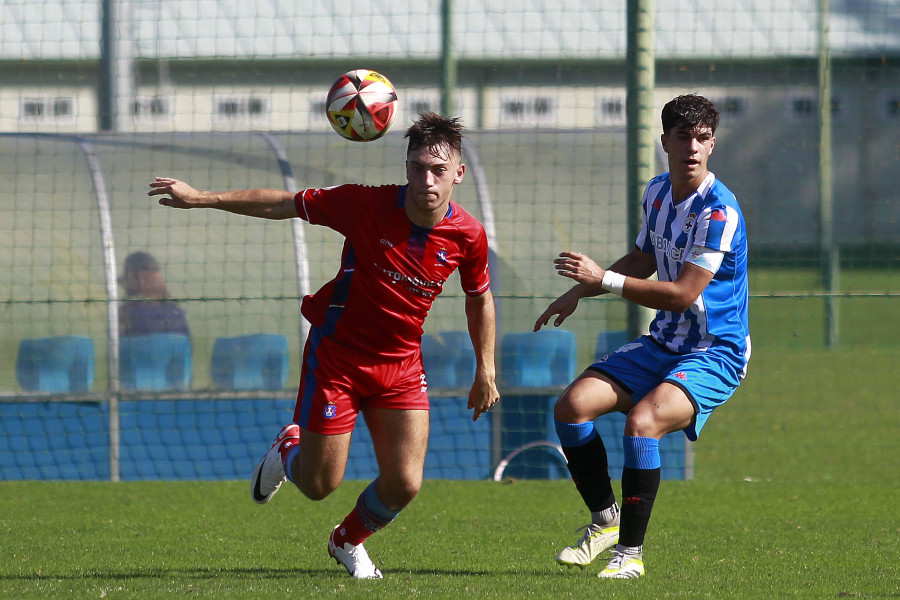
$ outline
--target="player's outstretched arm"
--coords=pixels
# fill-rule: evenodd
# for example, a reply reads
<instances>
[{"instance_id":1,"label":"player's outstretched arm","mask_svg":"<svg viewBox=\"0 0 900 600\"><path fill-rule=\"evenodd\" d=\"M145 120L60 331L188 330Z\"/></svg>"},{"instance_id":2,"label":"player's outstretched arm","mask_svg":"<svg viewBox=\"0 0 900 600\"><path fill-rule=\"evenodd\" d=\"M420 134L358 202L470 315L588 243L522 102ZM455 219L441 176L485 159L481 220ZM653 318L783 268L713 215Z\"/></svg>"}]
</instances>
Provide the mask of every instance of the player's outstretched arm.
<instances>
[{"instance_id":1,"label":"player's outstretched arm","mask_svg":"<svg viewBox=\"0 0 900 600\"><path fill-rule=\"evenodd\" d=\"M578 284L551 303L549 307L539 316L534 325L533 331L537 332L544 326L548 324L551 318L555 315L557 316L553 323L554 327L558 327L576 310L579 300L590 295L584 286Z\"/></svg>"},{"instance_id":2,"label":"player's outstretched arm","mask_svg":"<svg viewBox=\"0 0 900 600\"><path fill-rule=\"evenodd\" d=\"M160 195L159 203L164 206L183 209L198 208L213 208L237 214L269 219L285 219L298 216L294 202L294 195L287 191L275 189L255 189L214 192L197 190L183 181L168 177L157 177L149 183L150 189L148 196Z\"/></svg>"},{"instance_id":3,"label":"player's outstretched arm","mask_svg":"<svg viewBox=\"0 0 900 600\"><path fill-rule=\"evenodd\" d=\"M495 349L496 339L496 318L495 307L491 290L487 291L479 296L467 296L465 308L469 333L471 338L476 357L476 374L468 397L468 408L473 410L473 421L477 421L479 417L499 401L499 394L496 384Z\"/></svg>"},{"instance_id":4,"label":"player's outstretched arm","mask_svg":"<svg viewBox=\"0 0 900 600\"><path fill-rule=\"evenodd\" d=\"M594 261L584 254L566 251L559 254L558 258L554 259L554 267L559 275L573 279L576 285L552 303L536 320L533 331L538 331L550 321L551 317L558 315L553 323L554 327L559 327L576 309L580 298L595 296L606 293L600 286L605 270L599 267Z\"/></svg>"},{"instance_id":5,"label":"player's outstretched arm","mask_svg":"<svg viewBox=\"0 0 900 600\"><path fill-rule=\"evenodd\" d=\"M607 293L599 286L608 270L628 277L625 281L620 295L625 299L652 309L679 312L687 310L714 277L712 272L689 263L683 264L676 281L658 281L647 279L656 271L654 255L635 249L617 261L608 269L602 269L589 258L578 253L568 252L561 253L554 263L559 275L575 280L578 284L573 290L580 288L585 296ZM555 323L557 327L568 314L549 312L561 315Z\"/></svg>"},{"instance_id":6,"label":"player's outstretched arm","mask_svg":"<svg viewBox=\"0 0 900 600\"><path fill-rule=\"evenodd\" d=\"M588 256L577 252L566 251L559 254L558 258L554 259L554 267L559 275L574 280L576 285L552 303L536 320L533 331L538 331L544 326L548 324L553 316L558 316L553 322L554 327L559 327L576 309L580 298L596 296L607 293L600 285L607 270L602 268ZM655 267L653 256L634 250L615 262L609 270L633 277L646 278L653 274Z\"/></svg>"}]
</instances>

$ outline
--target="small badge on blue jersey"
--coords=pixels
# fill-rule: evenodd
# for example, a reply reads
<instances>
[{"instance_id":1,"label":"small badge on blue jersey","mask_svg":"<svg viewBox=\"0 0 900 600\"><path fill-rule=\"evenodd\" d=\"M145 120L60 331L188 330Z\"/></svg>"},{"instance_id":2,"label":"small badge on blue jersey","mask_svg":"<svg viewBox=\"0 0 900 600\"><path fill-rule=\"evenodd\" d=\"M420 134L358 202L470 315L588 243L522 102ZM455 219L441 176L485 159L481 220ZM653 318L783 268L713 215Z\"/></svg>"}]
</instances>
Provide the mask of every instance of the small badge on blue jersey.
<instances>
[{"instance_id":1,"label":"small badge on blue jersey","mask_svg":"<svg viewBox=\"0 0 900 600\"><path fill-rule=\"evenodd\" d=\"M697 215L692 212L687 217L682 227L682 231L685 233L689 233L693 227L696 220Z\"/></svg>"},{"instance_id":2,"label":"small badge on blue jersey","mask_svg":"<svg viewBox=\"0 0 900 600\"><path fill-rule=\"evenodd\" d=\"M329 403L324 406L323 411L323 417L329 419L333 419L337 414L337 407L334 403Z\"/></svg>"}]
</instances>

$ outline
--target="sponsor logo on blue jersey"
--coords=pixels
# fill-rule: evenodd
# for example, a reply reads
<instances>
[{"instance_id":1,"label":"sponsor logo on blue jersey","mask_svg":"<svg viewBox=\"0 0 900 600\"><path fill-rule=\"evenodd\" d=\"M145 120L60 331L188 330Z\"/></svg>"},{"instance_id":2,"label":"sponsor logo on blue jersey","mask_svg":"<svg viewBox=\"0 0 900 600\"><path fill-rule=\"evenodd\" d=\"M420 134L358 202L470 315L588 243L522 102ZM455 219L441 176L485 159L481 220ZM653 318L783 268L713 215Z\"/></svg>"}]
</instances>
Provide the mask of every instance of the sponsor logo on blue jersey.
<instances>
[{"instance_id":1,"label":"sponsor logo on blue jersey","mask_svg":"<svg viewBox=\"0 0 900 600\"><path fill-rule=\"evenodd\" d=\"M684 252L684 248L680 248L673 245L669 240L662 236L651 230L650 232L650 237L651 243L655 249L659 250L673 261L680 262L683 260Z\"/></svg>"}]
</instances>

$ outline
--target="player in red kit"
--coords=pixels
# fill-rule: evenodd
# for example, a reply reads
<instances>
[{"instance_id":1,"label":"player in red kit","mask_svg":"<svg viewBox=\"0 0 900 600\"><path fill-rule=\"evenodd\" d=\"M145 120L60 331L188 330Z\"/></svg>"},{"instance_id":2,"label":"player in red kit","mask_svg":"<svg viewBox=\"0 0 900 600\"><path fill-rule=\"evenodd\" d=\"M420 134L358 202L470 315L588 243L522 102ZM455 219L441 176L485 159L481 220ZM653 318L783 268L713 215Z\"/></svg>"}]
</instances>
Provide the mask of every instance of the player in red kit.
<instances>
[{"instance_id":1,"label":"player in red kit","mask_svg":"<svg viewBox=\"0 0 900 600\"><path fill-rule=\"evenodd\" d=\"M356 578L382 578L381 572L367 554L362 542L389 523L411 502L421 488L429 430L429 405L421 352L422 325L432 304L452 272L458 269L465 296L465 313L478 367L467 402L475 421L499 400L495 377L495 311L490 286L487 240L483 226L450 198L454 187L462 181L466 170L461 158L462 128L458 120L431 113L421 115L407 131L406 185L367 186L351 185L305 190L295 195L282 190L261 189L220 192L199 191L177 179L158 177L150 183L150 195L161 195L160 204L177 208L214 208L238 214L271 219L301 218L312 224L329 227L346 237L337 276L302 302L302 314L312 325L304 351L294 422L285 426L255 469L251 481L253 500L267 504L286 478L311 500L322 500L338 487L345 472L352 432L360 410L366 416L380 473L359 497L355 507L331 533L327 551Z\"/></svg>"}]
</instances>

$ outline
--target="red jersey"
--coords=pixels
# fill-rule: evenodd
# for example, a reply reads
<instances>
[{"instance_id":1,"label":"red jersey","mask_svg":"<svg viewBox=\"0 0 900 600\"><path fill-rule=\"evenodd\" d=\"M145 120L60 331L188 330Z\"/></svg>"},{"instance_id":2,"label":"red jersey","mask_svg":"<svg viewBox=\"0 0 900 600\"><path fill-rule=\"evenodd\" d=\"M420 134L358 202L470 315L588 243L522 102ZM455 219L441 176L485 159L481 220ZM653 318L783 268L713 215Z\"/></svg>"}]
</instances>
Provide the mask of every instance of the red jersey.
<instances>
[{"instance_id":1,"label":"red jersey","mask_svg":"<svg viewBox=\"0 0 900 600\"><path fill-rule=\"evenodd\" d=\"M314 294L304 298L301 309L302 315L325 335L344 345L381 356L403 357L419 350L425 317L451 273L458 268L464 293L473 297L484 293L490 286L487 238L483 226L459 205L451 201L446 216L432 228L420 227L411 222L404 210L406 186L392 185L373 187L358 185L343 185L335 187L303 190L295 196L298 215L311 224L326 226L345 236L340 268L336 276Z\"/></svg>"}]
</instances>

